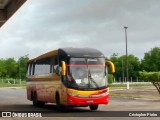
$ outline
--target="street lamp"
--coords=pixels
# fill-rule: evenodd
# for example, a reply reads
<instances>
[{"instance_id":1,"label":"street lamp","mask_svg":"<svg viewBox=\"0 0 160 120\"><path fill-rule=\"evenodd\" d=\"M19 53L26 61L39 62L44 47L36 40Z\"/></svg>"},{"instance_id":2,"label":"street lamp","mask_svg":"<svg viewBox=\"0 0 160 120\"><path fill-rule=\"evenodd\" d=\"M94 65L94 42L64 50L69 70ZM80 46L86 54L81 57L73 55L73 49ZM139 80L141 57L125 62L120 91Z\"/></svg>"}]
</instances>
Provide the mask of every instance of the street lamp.
<instances>
[{"instance_id":1,"label":"street lamp","mask_svg":"<svg viewBox=\"0 0 160 120\"><path fill-rule=\"evenodd\" d=\"M126 43L126 77L127 85L127 89L129 89L129 81L128 68L128 54L127 41L127 28L129 28L125 26L124 29L125 29L125 33Z\"/></svg>"},{"instance_id":2,"label":"street lamp","mask_svg":"<svg viewBox=\"0 0 160 120\"><path fill-rule=\"evenodd\" d=\"M122 60L122 81L124 84L124 66L123 57Z\"/></svg>"}]
</instances>

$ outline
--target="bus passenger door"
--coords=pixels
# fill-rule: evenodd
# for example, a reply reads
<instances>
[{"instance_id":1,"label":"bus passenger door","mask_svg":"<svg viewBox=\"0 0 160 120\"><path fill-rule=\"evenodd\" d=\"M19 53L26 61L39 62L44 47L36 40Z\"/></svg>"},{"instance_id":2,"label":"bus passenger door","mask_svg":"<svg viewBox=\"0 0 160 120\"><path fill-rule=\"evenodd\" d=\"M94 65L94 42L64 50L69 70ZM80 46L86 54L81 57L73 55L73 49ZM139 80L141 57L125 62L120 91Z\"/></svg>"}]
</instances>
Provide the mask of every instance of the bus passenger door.
<instances>
[{"instance_id":1,"label":"bus passenger door","mask_svg":"<svg viewBox=\"0 0 160 120\"><path fill-rule=\"evenodd\" d=\"M66 66L66 62L64 61L61 62L62 67L61 74L62 78L61 76L62 81L61 88L61 104L66 105L67 105L67 89L63 83L65 82L66 78L66 70L67 72Z\"/></svg>"}]
</instances>

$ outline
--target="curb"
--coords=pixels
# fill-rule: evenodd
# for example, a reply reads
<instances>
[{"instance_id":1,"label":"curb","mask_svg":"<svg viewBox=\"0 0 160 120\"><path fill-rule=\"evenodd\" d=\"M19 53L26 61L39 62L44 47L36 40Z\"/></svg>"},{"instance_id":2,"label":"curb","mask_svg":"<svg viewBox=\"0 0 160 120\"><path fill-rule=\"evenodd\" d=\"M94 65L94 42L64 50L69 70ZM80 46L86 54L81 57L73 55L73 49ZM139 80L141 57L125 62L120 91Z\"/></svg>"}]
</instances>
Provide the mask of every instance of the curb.
<instances>
[{"instance_id":1,"label":"curb","mask_svg":"<svg viewBox=\"0 0 160 120\"><path fill-rule=\"evenodd\" d=\"M155 99L141 98L136 98L122 97L117 97L113 96L115 97L110 96L110 99L114 98L113 99L117 98L118 99L131 100L143 101L147 101L154 102L152 101L156 102L160 102L160 99Z\"/></svg>"}]
</instances>

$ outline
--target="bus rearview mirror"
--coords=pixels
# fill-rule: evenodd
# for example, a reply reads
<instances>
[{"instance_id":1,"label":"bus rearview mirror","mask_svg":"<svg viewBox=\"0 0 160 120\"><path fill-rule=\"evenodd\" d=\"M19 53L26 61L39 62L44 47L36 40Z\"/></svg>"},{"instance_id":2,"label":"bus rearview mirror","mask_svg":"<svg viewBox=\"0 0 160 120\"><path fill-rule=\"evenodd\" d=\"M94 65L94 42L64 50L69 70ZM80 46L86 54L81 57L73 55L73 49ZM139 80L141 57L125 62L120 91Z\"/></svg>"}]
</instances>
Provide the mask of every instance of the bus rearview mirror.
<instances>
[{"instance_id":1,"label":"bus rearview mirror","mask_svg":"<svg viewBox=\"0 0 160 120\"><path fill-rule=\"evenodd\" d=\"M106 61L106 65L109 65L110 66L110 70L112 74L113 73L115 72L115 68L114 64L110 61Z\"/></svg>"},{"instance_id":2,"label":"bus rearview mirror","mask_svg":"<svg viewBox=\"0 0 160 120\"><path fill-rule=\"evenodd\" d=\"M62 63L62 75L65 76L66 74L66 64L63 60L61 63Z\"/></svg>"}]
</instances>

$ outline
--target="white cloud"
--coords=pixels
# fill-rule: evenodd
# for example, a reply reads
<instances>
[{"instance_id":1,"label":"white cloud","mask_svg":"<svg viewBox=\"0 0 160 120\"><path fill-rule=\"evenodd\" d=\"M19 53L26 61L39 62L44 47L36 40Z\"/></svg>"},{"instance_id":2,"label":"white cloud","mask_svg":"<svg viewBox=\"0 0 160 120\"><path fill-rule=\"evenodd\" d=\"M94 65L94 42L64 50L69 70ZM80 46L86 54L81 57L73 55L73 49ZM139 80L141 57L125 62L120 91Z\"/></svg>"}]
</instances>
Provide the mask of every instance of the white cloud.
<instances>
[{"instance_id":1,"label":"white cloud","mask_svg":"<svg viewBox=\"0 0 160 120\"><path fill-rule=\"evenodd\" d=\"M160 17L159 13L160 9L160 1L156 0L152 1L152 0L102 0L47 0L38 0L38 2L35 0L28 0L7 22L0 30L1 41L0 48L0 56L5 58L8 57L13 57L17 58L20 56L29 54L30 59L48 51L56 49L60 47L91 47L96 48L103 52L108 57L114 53L125 54L125 43L124 26L128 26L127 32L128 38L128 48L129 54L133 54L138 57L142 58L145 52L149 51L152 48L160 45L160 36L159 32L160 24Z\"/></svg>"}]
</instances>

